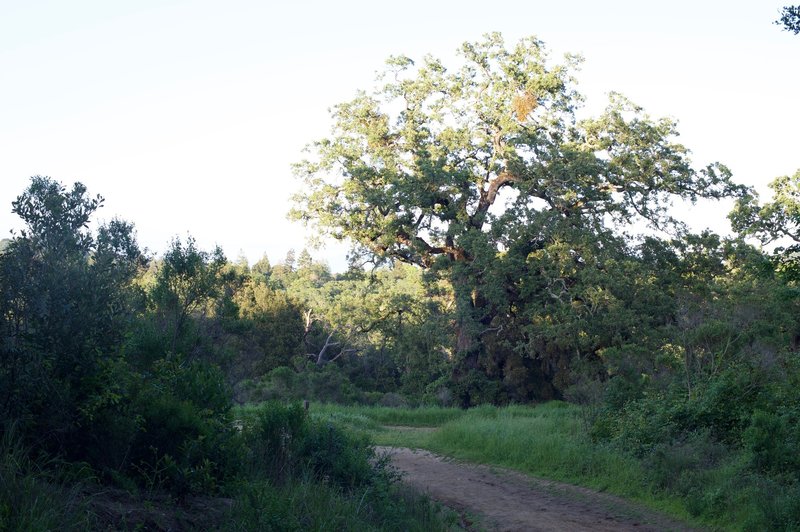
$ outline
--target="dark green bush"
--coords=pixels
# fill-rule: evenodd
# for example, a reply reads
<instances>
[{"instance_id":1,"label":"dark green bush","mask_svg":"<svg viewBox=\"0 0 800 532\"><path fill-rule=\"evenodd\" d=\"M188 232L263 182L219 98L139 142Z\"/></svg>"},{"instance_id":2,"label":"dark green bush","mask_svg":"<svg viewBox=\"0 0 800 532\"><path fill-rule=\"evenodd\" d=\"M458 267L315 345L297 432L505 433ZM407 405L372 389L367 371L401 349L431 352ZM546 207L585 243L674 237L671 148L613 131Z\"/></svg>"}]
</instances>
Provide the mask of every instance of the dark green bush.
<instances>
[{"instance_id":1,"label":"dark green bush","mask_svg":"<svg viewBox=\"0 0 800 532\"><path fill-rule=\"evenodd\" d=\"M725 446L713 440L706 431L699 431L690 433L677 440L656 445L649 454L644 457L643 464L651 482L659 488L686 495L696 488L701 488L703 484L698 483L702 474L717 465L727 452Z\"/></svg>"},{"instance_id":2,"label":"dark green bush","mask_svg":"<svg viewBox=\"0 0 800 532\"><path fill-rule=\"evenodd\" d=\"M374 452L367 439L353 436L336 426L328 422L312 421L309 426L301 445L299 458L302 462L302 467L315 477L333 485L348 489L368 484L374 481L379 469L374 468L370 460L374 458Z\"/></svg>"},{"instance_id":3,"label":"dark green bush","mask_svg":"<svg viewBox=\"0 0 800 532\"><path fill-rule=\"evenodd\" d=\"M753 474L742 474L735 482L735 489L730 489L731 496L729 508L745 509L739 512L742 516L741 529L754 532L766 530L785 531L794 531L800 529L800 485L793 483L787 485L761 475Z\"/></svg>"},{"instance_id":4,"label":"dark green bush","mask_svg":"<svg viewBox=\"0 0 800 532\"><path fill-rule=\"evenodd\" d=\"M604 401L611 409L618 410L623 408L628 402L640 399L642 398L646 387L646 382L640 375L638 378L625 375L618 375L611 378L606 384L604 392Z\"/></svg>"},{"instance_id":5,"label":"dark green bush","mask_svg":"<svg viewBox=\"0 0 800 532\"><path fill-rule=\"evenodd\" d=\"M380 399L377 403L381 406L397 408L402 407L409 407L408 402L405 397L397 393L393 392L386 392Z\"/></svg>"},{"instance_id":6,"label":"dark green bush","mask_svg":"<svg viewBox=\"0 0 800 532\"><path fill-rule=\"evenodd\" d=\"M254 419L246 421L243 427L243 432L249 455L249 463L252 473L265 476L275 482L281 482L296 475L297 473L300 448L307 429L307 414L300 404L286 406L276 401L271 401L261 405Z\"/></svg>"},{"instance_id":7,"label":"dark green bush","mask_svg":"<svg viewBox=\"0 0 800 532\"><path fill-rule=\"evenodd\" d=\"M239 495L232 511L236 518L229 528L233 530L417 530L439 530L446 526L439 511L430 501L419 495L408 493L394 483L399 477L389 468L387 457L376 457L367 439L357 437L329 422L312 420L299 404L285 405L274 401L260 405L255 413L245 419L242 430L248 451L249 461L248 475L237 488Z\"/></svg>"},{"instance_id":8,"label":"dark green bush","mask_svg":"<svg viewBox=\"0 0 800 532\"><path fill-rule=\"evenodd\" d=\"M0 531L33 531L48 530L81 531L91 529L94 523L92 515L80 494L81 485L71 478L72 486L63 485L65 479L59 478L52 472L57 469L51 464L43 464L32 459L20 440L14 426L5 426L0 439Z\"/></svg>"},{"instance_id":9,"label":"dark green bush","mask_svg":"<svg viewBox=\"0 0 800 532\"><path fill-rule=\"evenodd\" d=\"M237 473L240 458L240 439L233 425L230 411L231 403L221 372L215 367L203 362L181 362L177 359L158 361L153 367L153 373L143 380L135 396L133 409L141 421L141 429L133 440L129 453L131 467L139 479L149 488L165 488L179 494L216 491L224 481Z\"/></svg>"},{"instance_id":10,"label":"dark green bush","mask_svg":"<svg viewBox=\"0 0 800 532\"><path fill-rule=\"evenodd\" d=\"M450 387L458 405L464 408L486 404L502 404L506 402L501 382L489 378L484 372L472 369L462 376L454 380Z\"/></svg>"},{"instance_id":11,"label":"dark green bush","mask_svg":"<svg viewBox=\"0 0 800 532\"><path fill-rule=\"evenodd\" d=\"M800 480L800 434L797 416L795 410L789 409L781 415L776 412L767 412L760 410L755 411L750 420L750 424L744 432L742 440L745 448L751 455L752 464L758 471L775 475L787 476L795 481Z\"/></svg>"},{"instance_id":12,"label":"dark green bush","mask_svg":"<svg viewBox=\"0 0 800 532\"><path fill-rule=\"evenodd\" d=\"M273 369L261 379L248 384L244 391L250 402L281 400L291 400L295 401L308 400L327 403L348 404L368 404L375 397L356 388L343 371L335 363L330 363L321 368L311 365L299 373L289 367L281 366Z\"/></svg>"},{"instance_id":13,"label":"dark green bush","mask_svg":"<svg viewBox=\"0 0 800 532\"><path fill-rule=\"evenodd\" d=\"M359 532L370 530L413 532L430 532L455 529L457 514L453 513L444 514L439 507L423 496L398 486L386 486L385 493L370 486L362 488L352 493L345 492L337 487L301 479L278 487L265 481L250 481L240 487L238 496L223 530L242 531L281 531L333 530Z\"/></svg>"},{"instance_id":14,"label":"dark green bush","mask_svg":"<svg viewBox=\"0 0 800 532\"><path fill-rule=\"evenodd\" d=\"M382 471L382 466L373 465L374 457L373 450L366 439L357 437L330 423L310 420L302 406L298 404L286 405L273 401L262 404L256 414L245 422L243 432L249 454L251 473L269 478L274 482L284 482L294 478L311 478L320 480L343 489L349 489L368 484Z\"/></svg>"},{"instance_id":15,"label":"dark green bush","mask_svg":"<svg viewBox=\"0 0 800 532\"><path fill-rule=\"evenodd\" d=\"M713 436L721 441L735 444L740 441L742 432L747 425L753 411L764 401L763 392L766 386L760 370L744 365L736 365L725 370L719 375L696 387L692 399L687 401L685 411L676 420L684 431L689 431L704 428L710 430Z\"/></svg>"}]
</instances>

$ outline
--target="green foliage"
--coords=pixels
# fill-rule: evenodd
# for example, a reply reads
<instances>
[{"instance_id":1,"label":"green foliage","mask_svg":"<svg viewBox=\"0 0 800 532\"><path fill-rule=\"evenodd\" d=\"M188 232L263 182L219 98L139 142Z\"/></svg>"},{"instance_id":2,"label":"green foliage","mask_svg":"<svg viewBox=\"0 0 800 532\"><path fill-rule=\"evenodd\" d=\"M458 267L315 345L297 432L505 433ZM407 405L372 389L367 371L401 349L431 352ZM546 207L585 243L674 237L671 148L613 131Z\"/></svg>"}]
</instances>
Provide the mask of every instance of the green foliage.
<instances>
[{"instance_id":1,"label":"green foliage","mask_svg":"<svg viewBox=\"0 0 800 532\"><path fill-rule=\"evenodd\" d=\"M274 369L258 381L252 381L242 384L243 391L251 401L257 402L268 400L311 400L344 404L363 403L368 401L368 394L356 388L338 366L332 364L319 368L313 366L298 372L288 367L282 366Z\"/></svg>"},{"instance_id":2,"label":"green foliage","mask_svg":"<svg viewBox=\"0 0 800 532\"><path fill-rule=\"evenodd\" d=\"M557 397L570 383L569 369L574 358L597 357L597 351L621 339L630 341L636 328L635 309L628 313L618 294L632 294L623 273L634 269L633 279L649 282L646 271L641 276L622 236L634 222L645 221L656 227L681 229L667 211L672 197L690 200L741 196L745 189L731 182L729 170L719 164L693 170L685 147L675 142L675 122L651 119L638 107L616 94L600 117L578 122L574 113L581 100L571 74L579 62L569 55L563 64L550 64L543 43L530 37L508 48L499 34L489 34L481 41L462 45L460 65L450 68L431 56L418 63L406 57L391 58L377 88L333 109L334 134L311 145L314 157L295 166L307 189L296 197L295 217L315 226L324 235L355 242L355 253L379 260L398 260L428 269L451 282L454 306L449 347L455 359L451 377L463 406L486 401L525 401ZM496 384L480 382L476 370ZM491 209L504 199L505 209Z\"/></svg>"},{"instance_id":3,"label":"green foliage","mask_svg":"<svg viewBox=\"0 0 800 532\"><path fill-rule=\"evenodd\" d=\"M246 324L245 333L253 345L255 353L253 357L251 375L263 374L277 367L291 364L292 358L300 354L304 330L301 309L289 296L286 292L270 288L266 282L253 280L244 283L234 297L239 310L240 321ZM242 346L239 352L244 352L248 346Z\"/></svg>"},{"instance_id":4,"label":"green foliage","mask_svg":"<svg viewBox=\"0 0 800 532\"><path fill-rule=\"evenodd\" d=\"M230 393L218 368L203 362L187 362L174 359L164 359L155 363L151 374L141 380L133 399L132 412L139 421L141 428L135 435L127 451L129 470L147 489L167 489L177 494L194 493L212 493L237 473L239 446L238 437L232 425Z\"/></svg>"},{"instance_id":5,"label":"green foliage","mask_svg":"<svg viewBox=\"0 0 800 532\"><path fill-rule=\"evenodd\" d=\"M289 479L308 477L317 479L342 489L350 490L370 483L383 474L386 465L381 462L373 463L374 453L366 440L350 435L332 423L308 419L305 409L298 403L287 405L274 401L260 404L255 410L248 413L244 420L242 430L249 452L250 469L264 475L276 482L283 482Z\"/></svg>"},{"instance_id":6,"label":"green foliage","mask_svg":"<svg viewBox=\"0 0 800 532\"><path fill-rule=\"evenodd\" d=\"M685 148L670 141L676 130L669 120L652 121L625 99L615 95L607 111L600 118L575 125L574 110L581 97L573 89L572 71L579 61L569 56L564 65L549 65L544 43L529 37L508 50L499 34L490 34L481 42L463 44L460 54L463 59L460 68L448 70L439 60L429 57L419 64L406 57L391 58L382 77L387 81L371 95L362 92L357 98L334 108L335 136L313 144L319 161L299 163L297 173L307 181L308 191L298 196L295 217L314 222L325 233L338 238L349 237L376 254L429 266L435 256L475 257L488 238L512 237L508 229L495 224L519 215L519 224L541 224L541 213L568 213L589 217L607 213L626 220L639 214L659 220L664 216L663 194L718 197L739 190L729 182L726 169L713 167L697 173L689 167ZM504 216L494 218L488 211L502 187L524 191ZM324 179L330 171L345 179L335 186ZM541 198L546 205L530 210L528 197ZM389 112L394 102L401 103L397 117ZM492 228L480 235L479 231L485 222ZM486 157L464 157L460 155L485 153ZM605 149L608 159L598 156Z\"/></svg>"},{"instance_id":7,"label":"green foliage","mask_svg":"<svg viewBox=\"0 0 800 532\"><path fill-rule=\"evenodd\" d=\"M145 261L136 246L132 225L115 220L99 229L95 239L86 228L90 217L102 203L102 197L91 198L79 182L70 191L50 178L34 177L29 187L13 204L13 211L21 216L27 226L0 257L0 333L3 337L0 358L0 420L17 422L22 438L43 450L82 459L83 428L120 400L120 392L113 378L118 366L119 346L140 298L131 281Z\"/></svg>"},{"instance_id":8,"label":"green foliage","mask_svg":"<svg viewBox=\"0 0 800 532\"><path fill-rule=\"evenodd\" d=\"M211 253L197 249L194 239L189 237L186 244L175 238L159 264L150 296L153 307L160 317L165 334L170 337L170 342L166 347L168 351L174 353L189 354L194 346L192 342L186 340L192 338L190 316L194 313L204 313L208 304L219 295L225 281L224 267L227 262L219 246Z\"/></svg>"},{"instance_id":9,"label":"green foliage","mask_svg":"<svg viewBox=\"0 0 800 532\"><path fill-rule=\"evenodd\" d=\"M786 279L796 284L800 276L800 270L797 264L796 256L800 245L800 169L794 175L778 177L769 184L773 194L772 200L761 205L757 194L753 191L740 199L729 216L734 229L744 236L754 236L764 244L777 243L773 255L777 263L777 270L784 275Z\"/></svg>"},{"instance_id":10,"label":"green foliage","mask_svg":"<svg viewBox=\"0 0 800 532\"><path fill-rule=\"evenodd\" d=\"M610 402L593 423L592 434L597 440L610 442L616 449L640 459L647 472L646 477L656 489L679 496L690 514L715 519L732 518L733 522L746 523L744 529L792 529L800 518L797 494L800 464L796 459L800 439L796 393L793 392L798 373L791 353L778 363L781 370L755 359L730 365L719 373L696 382L689 395L679 384L659 393L649 388L642 397L630 398L621 409ZM765 502L771 492L780 492L780 505Z\"/></svg>"},{"instance_id":11,"label":"green foliage","mask_svg":"<svg viewBox=\"0 0 800 532\"><path fill-rule=\"evenodd\" d=\"M359 406L323 405L313 404L312 414L324 420L332 420L336 422L342 422L360 428L375 428L379 425L386 425L416 427L429 427L438 426L446 422L459 418L468 412L462 409L433 406L425 406L409 408L386 407L380 406Z\"/></svg>"},{"instance_id":12,"label":"green foliage","mask_svg":"<svg viewBox=\"0 0 800 532\"><path fill-rule=\"evenodd\" d=\"M273 531L339 530L356 532L367 531L416 531L420 532L456 530L457 514L447 511L411 490L395 487L378 496L372 487L366 487L351 494L343 492L335 487L305 480L300 480L280 487L264 482L249 482L240 488L241 495L236 501L223 530L248 531L254 530Z\"/></svg>"},{"instance_id":13,"label":"green foliage","mask_svg":"<svg viewBox=\"0 0 800 532\"><path fill-rule=\"evenodd\" d=\"M327 483L346 489L352 489L375 481L376 476L389 474L386 460L378 460L373 466L374 450L367 439L353 436L331 423L314 421L310 423L308 432L302 443L301 454L306 470Z\"/></svg>"},{"instance_id":14,"label":"green foliage","mask_svg":"<svg viewBox=\"0 0 800 532\"><path fill-rule=\"evenodd\" d=\"M456 400L463 407L477 406L483 404L489 404L506 403L507 399L503 393L502 387L500 383L489 378L484 372L476 370L470 370L466 375L461 377L451 386Z\"/></svg>"},{"instance_id":15,"label":"green foliage","mask_svg":"<svg viewBox=\"0 0 800 532\"><path fill-rule=\"evenodd\" d=\"M430 503L393 485L397 477L387 466L386 459L375 456L374 451L365 438L351 434L329 420L309 419L305 410L298 404L286 405L276 402L269 402L240 412L244 419L242 431L247 444L251 479L242 489L243 495L234 511L238 519L237 529L284 530L344 528L348 530L437 530L448 527ZM268 478L270 483L258 480Z\"/></svg>"},{"instance_id":16,"label":"green foliage","mask_svg":"<svg viewBox=\"0 0 800 532\"><path fill-rule=\"evenodd\" d=\"M779 20L775 21L775 25L783 26L784 30L794 33L795 35L800 34L800 5L794 6L784 6L781 11L781 16Z\"/></svg>"},{"instance_id":17,"label":"green foliage","mask_svg":"<svg viewBox=\"0 0 800 532\"><path fill-rule=\"evenodd\" d=\"M754 410L748 425L742 436L743 447L750 453L752 465L760 472L787 479L793 482L800 482L800 407L795 399L792 404L782 405L774 411Z\"/></svg>"},{"instance_id":18,"label":"green foliage","mask_svg":"<svg viewBox=\"0 0 800 532\"><path fill-rule=\"evenodd\" d=\"M80 496L80 484L69 487L60 485L58 478L45 467L31 459L28 452L18 438L13 427L5 427L0 445L0 531L28 531L51 530L80 531L92 528L94 524L91 513Z\"/></svg>"},{"instance_id":19,"label":"green foliage","mask_svg":"<svg viewBox=\"0 0 800 532\"><path fill-rule=\"evenodd\" d=\"M260 405L255 413L250 413L245 420L242 429L248 447L250 467L255 468L274 481L282 481L299 475L295 468L299 467L301 448L307 429L306 412L298 402L288 407L274 400Z\"/></svg>"}]
</instances>

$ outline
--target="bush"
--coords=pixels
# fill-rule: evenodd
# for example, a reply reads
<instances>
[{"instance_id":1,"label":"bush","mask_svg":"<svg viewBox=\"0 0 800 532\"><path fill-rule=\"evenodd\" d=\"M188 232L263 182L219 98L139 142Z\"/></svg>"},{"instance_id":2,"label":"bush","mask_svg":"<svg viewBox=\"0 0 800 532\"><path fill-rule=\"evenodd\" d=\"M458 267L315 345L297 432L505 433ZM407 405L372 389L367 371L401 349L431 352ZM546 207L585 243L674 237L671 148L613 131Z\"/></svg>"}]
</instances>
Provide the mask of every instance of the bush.
<instances>
[{"instance_id":1,"label":"bush","mask_svg":"<svg viewBox=\"0 0 800 532\"><path fill-rule=\"evenodd\" d=\"M367 440L352 435L330 422L314 421L310 420L304 408L298 404L286 405L273 401L259 406L254 416L246 420L243 431L249 454L250 473L280 483L299 478L312 478L346 489L369 484L382 473L385 464L374 462L374 453Z\"/></svg>"},{"instance_id":2,"label":"bush","mask_svg":"<svg viewBox=\"0 0 800 532\"><path fill-rule=\"evenodd\" d=\"M153 374L142 380L134 398L133 410L140 420L141 428L132 442L129 454L131 470L148 489L165 488L177 494L216 492L225 480L236 474L240 457L240 441L232 424L231 403L221 372L216 367L204 362L182 363L177 359L158 361L153 368Z\"/></svg>"},{"instance_id":3,"label":"bush","mask_svg":"<svg viewBox=\"0 0 800 532\"><path fill-rule=\"evenodd\" d=\"M708 483L703 482L701 476L718 464L727 453L725 446L713 440L706 431L692 432L679 440L658 444L643 460L644 469L647 473L648 478L656 487L684 495L689 494L692 490L701 488Z\"/></svg>"},{"instance_id":4,"label":"bush","mask_svg":"<svg viewBox=\"0 0 800 532\"><path fill-rule=\"evenodd\" d=\"M708 428L714 437L721 441L736 444L741 440L742 432L747 425L752 413L765 398L761 395L765 385L763 377L757 369L744 366L733 366L697 388L693 397L686 405L685 418L679 421L685 430L700 428Z\"/></svg>"},{"instance_id":5,"label":"bush","mask_svg":"<svg viewBox=\"0 0 800 532\"><path fill-rule=\"evenodd\" d=\"M495 380L491 380L484 372L472 369L463 376L454 380L450 387L459 404L462 408L466 408L483 404L502 404L506 402L501 382Z\"/></svg>"},{"instance_id":6,"label":"bush","mask_svg":"<svg viewBox=\"0 0 800 532\"><path fill-rule=\"evenodd\" d=\"M787 476L794 481L800 480L800 436L798 428L798 420L794 411L790 410L781 415L777 413L758 410L752 415L748 428L744 432L742 440L744 447L751 455L751 463L759 472Z\"/></svg>"},{"instance_id":7,"label":"bush","mask_svg":"<svg viewBox=\"0 0 800 532\"><path fill-rule=\"evenodd\" d=\"M371 462L374 457L374 452L367 439L355 437L329 422L314 421L310 423L302 443L299 457L306 472L311 473L314 477L332 485L347 489L371 484L384 472L386 463L379 461L374 467Z\"/></svg>"},{"instance_id":8,"label":"bush","mask_svg":"<svg viewBox=\"0 0 800 532\"><path fill-rule=\"evenodd\" d=\"M406 407L408 406L408 401L402 395L392 392L386 392L381 398L378 405L382 406L395 408Z\"/></svg>"},{"instance_id":9,"label":"bush","mask_svg":"<svg viewBox=\"0 0 800 532\"><path fill-rule=\"evenodd\" d=\"M388 486L385 492L366 487L352 493L343 492L335 487L301 479L282 486L276 486L266 482L251 481L241 486L240 493L222 530L241 531L281 531L333 530L360 532L366 530L376 530L412 532L434 532L454 529L457 517L455 513L443 513L440 507L425 497L400 487Z\"/></svg>"},{"instance_id":10,"label":"bush","mask_svg":"<svg viewBox=\"0 0 800 532\"><path fill-rule=\"evenodd\" d=\"M281 482L296 475L297 470L299 450L306 431L307 416L305 410L298 404L286 406L272 400L259 406L254 419L247 421L243 427L243 432L249 455L249 463L252 473L265 476L275 482Z\"/></svg>"},{"instance_id":11,"label":"bush","mask_svg":"<svg viewBox=\"0 0 800 532\"><path fill-rule=\"evenodd\" d=\"M395 485L398 476L388 467L388 458L376 456L367 439L352 435L330 421L312 420L299 404L285 405L274 401L262 404L246 415L243 427L243 433L249 452L248 476L240 484L228 528L232 530L375 530L422 531L451 529L455 515L443 516L438 508L424 497L410 493Z\"/></svg>"}]
</instances>

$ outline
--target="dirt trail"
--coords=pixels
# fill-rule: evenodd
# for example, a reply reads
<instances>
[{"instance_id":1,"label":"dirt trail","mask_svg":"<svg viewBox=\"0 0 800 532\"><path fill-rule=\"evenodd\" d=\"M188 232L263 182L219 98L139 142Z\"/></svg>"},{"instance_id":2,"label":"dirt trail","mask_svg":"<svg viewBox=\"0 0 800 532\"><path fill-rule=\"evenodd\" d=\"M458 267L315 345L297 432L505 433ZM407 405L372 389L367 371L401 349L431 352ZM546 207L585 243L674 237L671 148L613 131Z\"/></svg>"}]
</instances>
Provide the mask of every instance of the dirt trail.
<instances>
[{"instance_id":1,"label":"dirt trail","mask_svg":"<svg viewBox=\"0 0 800 532\"><path fill-rule=\"evenodd\" d=\"M461 512L479 515L483 525L491 530L506 531L615 531L692 530L686 525L633 504L620 498L579 487L535 478L516 472L485 466L458 462L438 456L426 451L403 448L379 447L378 452L389 454L395 467L401 472L406 483L428 494L434 499Z\"/></svg>"}]
</instances>

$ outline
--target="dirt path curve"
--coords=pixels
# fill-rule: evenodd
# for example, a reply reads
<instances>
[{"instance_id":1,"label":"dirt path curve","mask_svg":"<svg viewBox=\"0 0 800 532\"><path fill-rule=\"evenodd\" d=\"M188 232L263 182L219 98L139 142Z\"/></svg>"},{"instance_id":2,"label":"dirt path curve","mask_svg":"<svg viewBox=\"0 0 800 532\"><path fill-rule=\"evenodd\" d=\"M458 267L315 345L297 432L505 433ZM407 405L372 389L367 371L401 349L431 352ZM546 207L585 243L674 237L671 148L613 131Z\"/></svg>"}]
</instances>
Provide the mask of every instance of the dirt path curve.
<instances>
[{"instance_id":1,"label":"dirt path curve","mask_svg":"<svg viewBox=\"0 0 800 532\"><path fill-rule=\"evenodd\" d=\"M491 530L506 531L633 531L692 530L686 525L642 508L620 498L579 487L535 478L519 473L487 466L463 463L444 458L423 450L413 450L405 448L377 447L378 452L390 454L393 465L403 474L403 481L428 494L434 499L459 511L480 515L483 524Z\"/></svg>"}]
</instances>

